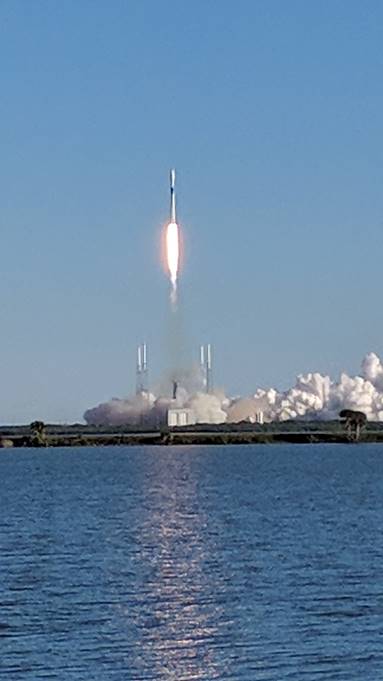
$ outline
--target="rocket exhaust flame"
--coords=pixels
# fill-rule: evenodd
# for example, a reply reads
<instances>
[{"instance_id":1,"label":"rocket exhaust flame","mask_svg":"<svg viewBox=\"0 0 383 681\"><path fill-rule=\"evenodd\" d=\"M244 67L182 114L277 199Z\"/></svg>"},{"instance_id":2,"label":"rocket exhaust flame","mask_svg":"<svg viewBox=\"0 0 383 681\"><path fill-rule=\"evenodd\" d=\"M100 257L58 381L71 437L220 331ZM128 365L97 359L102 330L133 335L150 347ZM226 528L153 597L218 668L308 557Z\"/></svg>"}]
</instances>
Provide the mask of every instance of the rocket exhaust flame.
<instances>
[{"instance_id":1,"label":"rocket exhaust flame","mask_svg":"<svg viewBox=\"0 0 383 681\"><path fill-rule=\"evenodd\" d=\"M177 282L179 259L179 232L177 222L172 222L167 225L166 232L166 244L167 264L172 287L171 296L172 303L175 304L177 296Z\"/></svg>"}]
</instances>

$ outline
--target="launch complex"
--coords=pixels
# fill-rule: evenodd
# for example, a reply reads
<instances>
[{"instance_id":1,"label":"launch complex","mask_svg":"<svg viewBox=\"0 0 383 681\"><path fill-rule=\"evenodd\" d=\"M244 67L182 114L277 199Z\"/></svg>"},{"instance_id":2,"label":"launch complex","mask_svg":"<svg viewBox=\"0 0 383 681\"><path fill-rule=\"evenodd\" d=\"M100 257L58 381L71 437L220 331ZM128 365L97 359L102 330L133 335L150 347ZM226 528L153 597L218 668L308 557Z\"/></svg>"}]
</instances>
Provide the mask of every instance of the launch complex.
<instances>
[{"instance_id":1,"label":"launch complex","mask_svg":"<svg viewBox=\"0 0 383 681\"><path fill-rule=\"evenodd\" d=\"M169 221L165 227L164 239L166 264L170 285L170 302L173 314L177 313L180 252L180 229L177 221L176 206L176 190L175 186L176 176L175 169L170 169L170 202ZM193 410L180 405L177 398L178 396L179 380L174 378L172 382L172 401L167 412L167 423L171 426L191 425L197 422ZM213 389L212 372L212 348L210 343L200 346L199 353L198 378L202 391L210 395ZM136 375L136 396L149 392L148 348L146 343L141 343L137 348Z\"/></svg>"}]
</instances>

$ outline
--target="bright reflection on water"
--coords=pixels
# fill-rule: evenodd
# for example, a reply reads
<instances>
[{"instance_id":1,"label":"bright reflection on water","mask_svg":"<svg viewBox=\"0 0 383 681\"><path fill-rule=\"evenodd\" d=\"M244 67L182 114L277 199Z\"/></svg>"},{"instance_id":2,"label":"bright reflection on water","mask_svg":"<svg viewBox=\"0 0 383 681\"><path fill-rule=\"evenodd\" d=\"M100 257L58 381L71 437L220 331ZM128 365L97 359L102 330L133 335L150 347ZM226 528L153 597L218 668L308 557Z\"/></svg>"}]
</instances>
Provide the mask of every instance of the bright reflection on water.
<instances>
[{"instance_id":1,"label":"bright reflection on water","mask_svg":"<svg viewBox=\"0 0 383 681\"><path fill-rule=\"evenodd\" d=\"M0 677L18 680L58 679L65 681L138 680L207 681L217 679L237 681L338 680L380 679L383 660L383 544L382 537L383 449L372 446L294 446L183 448L114 448L43 451L3 451L0 455Z\"/></svg>"},{"instance_id":2,"label":"bright reflection on water","mask_svg":"<svg viewBox=\"0 0 383 681\"><path fill-rule=\"evenodd\" d=\"M230 622L218 597L222 588L216 573L217 581L212 578L209 560L215 549L214 538L209 535L206 513L198 504L198 467L194 467L191 459L187 456L177 456L174 465L164 466L160 457L152 460L151 480L145 511L137 537L138 551L136 561L136 573L145 565L146 573L138 595L137 624L140 632L139 641L140 654L137 664L143 674L149 669L156 673L153 678L184 679L212 679L221 677L224 665L215 651L221 630L228 630Z\"/></svg>"}]
</instances>

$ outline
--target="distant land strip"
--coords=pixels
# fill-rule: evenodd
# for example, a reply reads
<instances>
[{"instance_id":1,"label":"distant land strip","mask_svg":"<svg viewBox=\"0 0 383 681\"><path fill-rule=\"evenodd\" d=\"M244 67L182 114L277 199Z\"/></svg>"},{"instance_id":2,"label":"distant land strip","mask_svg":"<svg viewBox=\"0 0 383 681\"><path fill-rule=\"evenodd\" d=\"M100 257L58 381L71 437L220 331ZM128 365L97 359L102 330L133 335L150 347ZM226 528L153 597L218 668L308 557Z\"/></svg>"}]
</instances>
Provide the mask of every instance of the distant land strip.
<instances>
[{"instance_id":1,"label":"distant land strip","mask_svg":"<svg viewBox=\"0 0 383 681\"><path fill-rule=\"evenodd\" d=\"M237 424L201 425L179 428L164 428L156 430L138 427L134 429L123 426L116 427L96 426L88 426L80 424L66 425L42 424L41 437L37 439L31 432L31 426L0 426L0 447L58 447L142 445L215 445L291 443L298 444L331 443L347 443L356 441L345 429L340 421L288 421L281 423L272 423L263 425L243 423ZM357 443L383 443L383 423L375 423L369 422L360 434Z\"/></svg>"}]
</instances>

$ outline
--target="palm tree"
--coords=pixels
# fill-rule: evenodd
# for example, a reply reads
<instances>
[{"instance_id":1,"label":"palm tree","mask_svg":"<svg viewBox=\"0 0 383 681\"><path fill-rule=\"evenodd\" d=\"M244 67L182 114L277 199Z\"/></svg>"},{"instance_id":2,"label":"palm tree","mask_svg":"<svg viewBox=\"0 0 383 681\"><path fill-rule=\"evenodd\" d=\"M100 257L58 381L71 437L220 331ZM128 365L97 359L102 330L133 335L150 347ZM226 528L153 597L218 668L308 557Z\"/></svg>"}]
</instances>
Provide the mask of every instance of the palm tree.
<instances>
[{"instance_id":1,"label":"palm tree","mask_svg":"<svg viewBox=\"0 0 383 681\"><path fill-rule=\"evenodd\" d=\"M36 420L30 424L31 436L30 440L31 446L38 447L47 446L47 441L44 422Z\"/></svg>"},{"instance_id":2,"label":"palm tree","mask_svg":"<svg viewBox=\"0 0 383 681\"><path fill-rule=\"evenodd\" d=\"M366 425L367 419L366 415L360 411L356 411L348 409L344 409L339 412L339 418L344 419L343 423L347 433L349 439L351 440L358 441L360 437L361 429Z\"/></svg>"}]
</instances>

